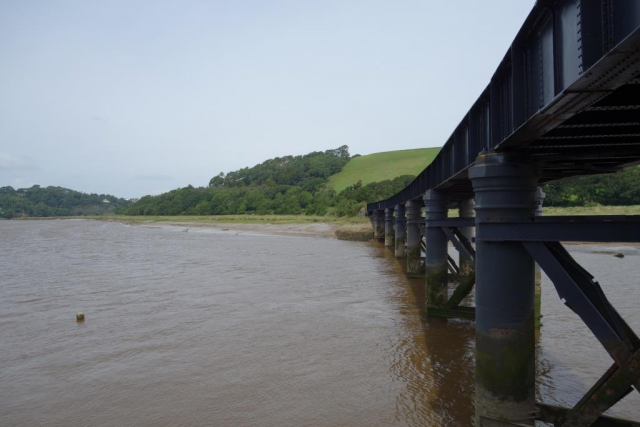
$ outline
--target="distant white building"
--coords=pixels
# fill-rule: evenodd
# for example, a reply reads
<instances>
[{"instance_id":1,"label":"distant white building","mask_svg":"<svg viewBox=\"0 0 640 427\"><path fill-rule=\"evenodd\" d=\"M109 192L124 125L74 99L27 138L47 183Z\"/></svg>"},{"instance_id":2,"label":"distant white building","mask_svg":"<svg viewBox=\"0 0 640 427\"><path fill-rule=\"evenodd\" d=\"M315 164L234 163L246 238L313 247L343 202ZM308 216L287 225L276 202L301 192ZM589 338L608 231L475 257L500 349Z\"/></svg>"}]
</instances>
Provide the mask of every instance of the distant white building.
<instances>
[{"instance_id":1,"label":"distant white building","mask_svg":"<svg viewBox=\"0 0 640 427\"><path fill-rule=\"evenodd\" d=\"M103 199L103 201L101 202L105 203L109 203L111 202L107 199Z\"/></svg>"}]
</instances>

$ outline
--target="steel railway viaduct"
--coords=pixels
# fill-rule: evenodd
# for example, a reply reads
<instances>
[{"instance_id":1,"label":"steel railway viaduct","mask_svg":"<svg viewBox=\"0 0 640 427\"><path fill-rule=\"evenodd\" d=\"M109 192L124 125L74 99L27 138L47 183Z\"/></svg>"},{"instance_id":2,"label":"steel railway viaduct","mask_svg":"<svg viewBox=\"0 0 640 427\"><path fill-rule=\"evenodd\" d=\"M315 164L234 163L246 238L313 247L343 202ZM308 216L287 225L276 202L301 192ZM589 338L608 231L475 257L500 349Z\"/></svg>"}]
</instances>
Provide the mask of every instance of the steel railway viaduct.
<instances>
[{"instance_id":1,"label":"steel railway viaduct","mask_svg":"<svg viewBox=\"0 0 640 427\"><path fill-rule=\"evenodd\" d=\"M533 425L537 419L558 426L640 426L640 421L615 420L601 414L632 391L640 392L640 339L616 311L592 276L571 257L560 242L640 242L640 216L539 217L543 196L539 184L579 175L610 173L640 162L640 0L538 0L484 91L458 125L435 160L396 196L366 205L376 237L395 250L396 257L406 257L408 274L424 274L427 315L475 318L476 338L476 426L510 426ZM559 408L535 402L535 336L536 264L548 275L567 306L578 314L611 356L614 364L573 408ZM459 305L475 284L475 309ZM461 252L459 265L447 255L449 240ZM450 204L458 203L459 218L446 218ZM449 296L448 281L453 276L460 278L457 288Z\"/></svg>"}]
</instances>

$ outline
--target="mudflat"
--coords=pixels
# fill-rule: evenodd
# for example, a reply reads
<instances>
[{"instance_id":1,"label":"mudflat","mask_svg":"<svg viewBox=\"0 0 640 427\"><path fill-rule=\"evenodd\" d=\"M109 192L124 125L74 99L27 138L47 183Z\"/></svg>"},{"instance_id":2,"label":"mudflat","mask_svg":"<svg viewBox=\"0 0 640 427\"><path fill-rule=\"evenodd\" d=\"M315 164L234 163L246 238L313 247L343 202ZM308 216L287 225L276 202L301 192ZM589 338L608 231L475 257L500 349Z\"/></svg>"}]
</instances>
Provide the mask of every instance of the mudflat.
<instances>
[{"instance_id":1,"label":"mudflat","mask_svg":"<svg viewBox=\"0 0 640 427\"><path fill-rule=\"evenodd\" d=\"M325 222L297 223L278 223L280 224L266 223L234 222L233 223L215 222L204 222L190 221L186 222L176 221L161 222L149 221L133 221L126 219L120 219L114 218L106 221L115 221L137 226L150 227L163 227L167 226L184 228L185 233L192 229L198 229L207 228L232 234L241 233L313 237L336 238L335 232L340 226L337 224Z\"/></svg>"}]
</instances>

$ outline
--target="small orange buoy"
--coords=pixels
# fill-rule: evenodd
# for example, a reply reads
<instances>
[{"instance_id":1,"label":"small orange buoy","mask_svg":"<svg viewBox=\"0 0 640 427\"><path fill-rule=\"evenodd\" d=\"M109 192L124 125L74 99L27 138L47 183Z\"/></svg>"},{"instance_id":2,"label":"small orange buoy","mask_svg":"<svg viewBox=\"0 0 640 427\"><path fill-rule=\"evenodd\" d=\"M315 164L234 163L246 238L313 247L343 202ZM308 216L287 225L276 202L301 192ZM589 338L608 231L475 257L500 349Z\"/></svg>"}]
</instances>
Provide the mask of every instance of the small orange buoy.
<instances>
[{"instance_id":1,"label":"small orange buoy","mask_svg":"<svg viewBox=\"0 0 640 427\"><path fill-rule=\"evenodd\" d=\"M78 312L76 315L76 321L79 322L83 322L85 318L85 316L83 312Z\"/></svg>"}]
</instances>

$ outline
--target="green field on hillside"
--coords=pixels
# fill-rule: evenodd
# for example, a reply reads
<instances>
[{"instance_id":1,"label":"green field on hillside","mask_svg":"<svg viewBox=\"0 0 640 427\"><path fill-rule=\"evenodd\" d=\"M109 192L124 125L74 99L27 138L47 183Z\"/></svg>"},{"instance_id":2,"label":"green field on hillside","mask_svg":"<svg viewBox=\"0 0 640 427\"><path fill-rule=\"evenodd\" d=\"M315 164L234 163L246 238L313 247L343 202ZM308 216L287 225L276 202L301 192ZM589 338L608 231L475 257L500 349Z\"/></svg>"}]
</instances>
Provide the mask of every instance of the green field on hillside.
<instances>
[{"instance_id":1,"label":"green field on hillside","mask_svg":"<svg viewBox=\"0 0 640 427\"><path fill-rule=\"evenodd\" d=\"M354 184L360 179L363 185L373 182L377 182L397 177L403 175L416 175L420 172L433 160L440 150L440 148L425 148L423 149L415 149L384 152L361 156L353 158L344 166L342 171L330 177L329 182L338 193L347 187Z\"/></svg>"}]
</instances>

